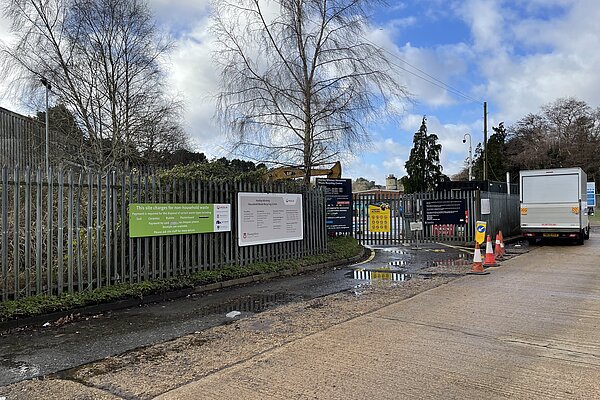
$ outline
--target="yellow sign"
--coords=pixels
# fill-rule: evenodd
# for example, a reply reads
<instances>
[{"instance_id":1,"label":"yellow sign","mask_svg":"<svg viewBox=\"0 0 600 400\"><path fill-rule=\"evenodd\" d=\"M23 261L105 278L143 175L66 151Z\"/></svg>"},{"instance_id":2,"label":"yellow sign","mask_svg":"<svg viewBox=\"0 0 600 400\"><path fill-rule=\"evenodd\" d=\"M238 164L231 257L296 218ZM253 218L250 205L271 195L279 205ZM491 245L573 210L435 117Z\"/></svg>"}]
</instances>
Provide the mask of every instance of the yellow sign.
<instances>
[{"instance_id":1,"label":"yellow sign","mask_svg":"<svg viewBox=\"0 0 600 400\"><path fill-rule=\"evenodd\" d=\"M479 244L483 244L485 240L486 228L487 223L483 221L476 221L476 228L475 239Z\"/></svg>"},{"instance_id":2,"label":"yellow sign","mask_svg":"<svg viewBox=\"0 0 600 400\"><path fill-rule=\"evenodd\" d=\"M369 230L372 232L391 232L391 216L389 206L386 204L381 204L379 205L369 205Z\"/></svg>"},{"instance_id":3,"label":"yellow sign","mask_svg":"<svg viewBox=\"0 0 600 400\"><path fill-rule=\"evenodd\" d=\"M371 279L388 280L392 280L392 273L388 272L378 272L375 271L371 272Z\"/></svg>"}]
</instances>

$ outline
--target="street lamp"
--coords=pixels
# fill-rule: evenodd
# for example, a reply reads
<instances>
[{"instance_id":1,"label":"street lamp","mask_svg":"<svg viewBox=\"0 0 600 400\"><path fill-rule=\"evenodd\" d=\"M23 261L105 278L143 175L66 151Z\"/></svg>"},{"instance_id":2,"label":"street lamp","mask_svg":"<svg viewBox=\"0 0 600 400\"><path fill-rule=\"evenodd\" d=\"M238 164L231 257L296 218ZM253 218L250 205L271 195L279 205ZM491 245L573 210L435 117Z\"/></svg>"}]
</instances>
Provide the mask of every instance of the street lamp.
<instances>
[{"instance_id":1,"label":"street lamp","mask_svg":"<svg viewBox=\"0 0 600 400\"><path fill-rule=\"evenodd\" d=\"M469 159L468 176L468 180L471 181L472 179L472 164L473 166L472 155L471 136L469 133L465 133L463 137L463 143L466 143L466 139L468 136L469 154Z\"/></svg>"},{"instance_id":2,"label":"street lamp","mask_svg":"<svg viewBox=\"0 0 600 400\"><path fill-rule=\"evenodd\" d=\"M44 76L39 80L46 89L45 92L45 109L46 107L45 116L45 162L46 172L48 175L49 169L49 115L48 110L49 106L48 99L48 94L51 89L51 85Z\"/></svg>"}]
</instances>

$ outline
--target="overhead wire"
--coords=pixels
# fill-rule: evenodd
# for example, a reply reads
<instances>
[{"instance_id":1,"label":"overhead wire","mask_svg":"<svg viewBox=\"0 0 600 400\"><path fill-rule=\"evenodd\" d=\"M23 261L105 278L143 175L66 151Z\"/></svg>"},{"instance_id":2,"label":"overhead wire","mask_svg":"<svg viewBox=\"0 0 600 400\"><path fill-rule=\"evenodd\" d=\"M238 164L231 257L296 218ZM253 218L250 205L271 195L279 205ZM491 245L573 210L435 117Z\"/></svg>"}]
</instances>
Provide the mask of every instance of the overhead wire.
<instances>
[{"instance_id":1,"label":"overhead wire","mask_svg":"<svg viewBox=\"0 0 600 400\"><path fill-rule=\"evenodd\" d=\"M362 39L374 46L382 50L398 60L424 75L423 76L392 61L389 61L391 64L412 75L418 78L458 96L475 103L482 103L483 101L474 98L453 87L410 63L399 56L383 47L378 45L367 38L361 35Z\"/></svg>"}]
</instances>

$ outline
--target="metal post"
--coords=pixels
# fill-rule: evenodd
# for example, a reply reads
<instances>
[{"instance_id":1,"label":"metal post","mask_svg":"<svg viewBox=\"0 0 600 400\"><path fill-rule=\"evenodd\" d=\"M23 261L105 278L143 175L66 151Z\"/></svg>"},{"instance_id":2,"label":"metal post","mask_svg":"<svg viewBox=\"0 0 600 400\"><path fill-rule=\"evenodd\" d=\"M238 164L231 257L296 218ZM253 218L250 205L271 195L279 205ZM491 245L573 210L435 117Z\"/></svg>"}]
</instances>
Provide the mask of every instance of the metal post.
<instances>
[{"instance_id":1,"label":"metal post","mask_svg":"<svg viewBox=\"0 0 600 400\"><path fill-rule=\"evenodd\" d=\"M49 128L48 97L48 88L46 85L46 92L45 101L46 105L45 120L45 161L46 171L48 171L49 163Z\"/></svg>"},{"instance_id":2,"label":"metal post","mask_svg":"<svg viewBox=\"0 0 600 400\"><path fill-rule=\"evenodd\" d=\"M483 156L483 180L485 181L488 179L487 174L487 102L484 102L483 106L484 106L484 127Z\"/></svg>"},{"instance_id":3,"label":"metal post","mask_svg":"<svg viewBox=\"0 0 600 400\"><path fill-rule=\"evenodd\" d=\"M49 111L48 113L49 107L49 102L48 98L51 87L50 83L43 76L40 80L42 84L45 88L45 129L45 168L47 175L49 170Z\"/></svg>"},{"instance_id":4,"label":"metal post","mask_svg":"<svg viewBox=\"0 0 600 400\"><path fill-rule=\"evenodd\" d=\"M468 176L468 180L472 182L473 177L472 176L472 167L473 163L472 156L472 151L471 136L469 133L465 133L463 137L463 143L466 143L466 139L468 136L469 143L469 157Z\"/></svg>"}]
</instances>

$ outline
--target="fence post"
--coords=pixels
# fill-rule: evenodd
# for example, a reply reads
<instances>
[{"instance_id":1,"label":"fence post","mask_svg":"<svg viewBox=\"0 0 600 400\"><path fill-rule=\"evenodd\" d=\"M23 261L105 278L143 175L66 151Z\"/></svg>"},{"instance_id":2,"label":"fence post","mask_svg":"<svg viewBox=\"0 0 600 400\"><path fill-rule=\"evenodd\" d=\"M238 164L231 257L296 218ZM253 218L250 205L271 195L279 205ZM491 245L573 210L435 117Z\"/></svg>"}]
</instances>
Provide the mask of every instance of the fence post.
<instances>
[{"instance_id":1,"label":"fence post","mask_svg":"<svg viewBox=\"0 0 600 400\"><path fill-rule=\"evenodd\" d=\"M7 168L5 165L2 169L2 300L5 301L8 299L8 173Z\"/></svg>"}]
</instances>

